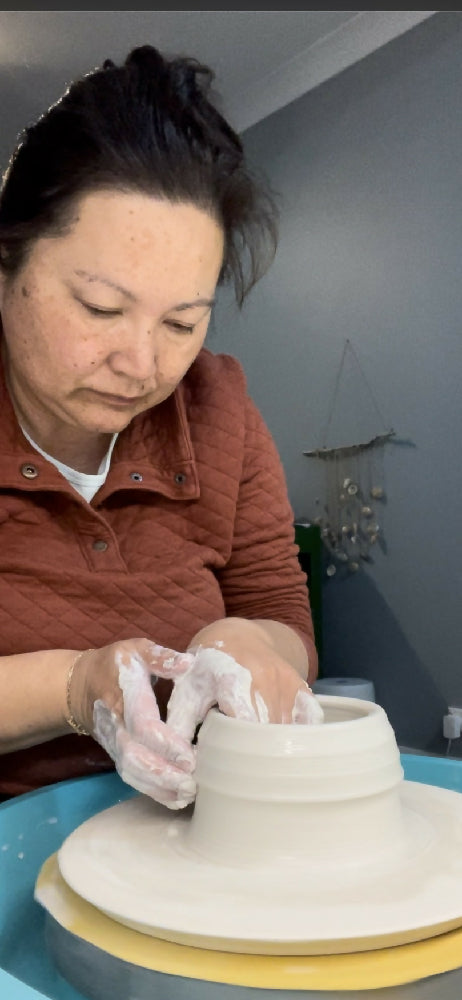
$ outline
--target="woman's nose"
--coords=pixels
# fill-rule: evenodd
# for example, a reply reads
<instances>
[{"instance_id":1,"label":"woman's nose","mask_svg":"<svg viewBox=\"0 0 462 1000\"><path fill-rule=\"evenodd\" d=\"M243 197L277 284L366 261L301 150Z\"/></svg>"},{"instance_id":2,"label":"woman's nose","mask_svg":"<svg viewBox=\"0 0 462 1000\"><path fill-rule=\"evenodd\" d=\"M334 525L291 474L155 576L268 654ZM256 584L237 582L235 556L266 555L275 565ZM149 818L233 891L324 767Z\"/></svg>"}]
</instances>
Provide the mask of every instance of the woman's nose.
<instances>
[{"instance_id":1,"label":"woman's nose","mask_svg":"<svg viewBox=\"0 0 462 1000\"><path fill-rule=\"evenodd\" d=\"M119 344L117 350L112 352L110 358L110 364L114 372L137 381L145 381L152 377L157 367L157 349L155 331L145 326L143 328L131 329L127 332L124 342Z\"/></svg>"}]
</instances>

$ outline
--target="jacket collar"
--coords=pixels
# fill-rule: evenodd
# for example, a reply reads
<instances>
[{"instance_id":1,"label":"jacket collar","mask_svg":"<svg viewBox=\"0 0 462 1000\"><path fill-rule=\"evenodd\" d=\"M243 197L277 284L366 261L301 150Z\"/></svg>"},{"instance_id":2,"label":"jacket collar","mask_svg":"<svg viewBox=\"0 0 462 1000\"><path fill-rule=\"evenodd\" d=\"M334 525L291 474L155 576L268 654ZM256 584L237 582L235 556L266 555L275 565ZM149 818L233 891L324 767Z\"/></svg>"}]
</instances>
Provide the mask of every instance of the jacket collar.
<instances>
[{"instance_id":1,"label":"jacket collar","mask_svg":"<svg viewBox=\"0 0 462 1000\"><path fill-rule=\"evenodd\" d=\"M171 499L197 499L200 494L199 481L186 408L185 385L181 384L165 401L135 418L117 439L107 480L95 498L97 504L104 501L106 497L120 489L134 488L158 492Z\"/></svg>"},{"instance_id":2,"label":"jacket collar","mask_svg":"<svg viewBox=\"0 0 462 1000\"><path fill-rule=\"evenodd\" d=\"M120 433L116 442L107 479L92 501L92 505L97 507L111 495L121 490L158 492L170 499L189 500L198 498L200 494L199 482L186 407L186 376L173 394L162 403L135 417L126 429ZM76 493L56 468L33 448L23 434L17 420L6 383L3 366L0 362L0 487L30 491L43 490Z\"/></svg>"}]
</instances>

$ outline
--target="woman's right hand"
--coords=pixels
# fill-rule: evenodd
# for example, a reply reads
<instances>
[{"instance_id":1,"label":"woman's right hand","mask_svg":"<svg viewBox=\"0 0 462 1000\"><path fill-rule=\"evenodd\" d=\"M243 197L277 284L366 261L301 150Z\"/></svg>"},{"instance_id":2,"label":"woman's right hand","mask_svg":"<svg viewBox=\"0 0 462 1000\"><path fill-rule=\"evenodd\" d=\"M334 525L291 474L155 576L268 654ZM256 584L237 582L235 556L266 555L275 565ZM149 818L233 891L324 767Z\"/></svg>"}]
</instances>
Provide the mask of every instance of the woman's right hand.
<instances>
[{"instance_id":1,"label":"woman's right hand","mask_svg":"<svg viewBox=\"0 0 462 1000\"><path fill-rule=\"evenodd\" d=\"M99 649L85 651L75 664L70 695L73 716L103 747L112 759L121 778L134 788L173 809L182 808L194 800L196 789L193 773L195 766L195 751L191 745L160 719L159 709L153 688L157 677L176 679L191 666L194 658L190 653L181 653L158 645L144 638L118 641Z\"/></svg>"}]
</instances>

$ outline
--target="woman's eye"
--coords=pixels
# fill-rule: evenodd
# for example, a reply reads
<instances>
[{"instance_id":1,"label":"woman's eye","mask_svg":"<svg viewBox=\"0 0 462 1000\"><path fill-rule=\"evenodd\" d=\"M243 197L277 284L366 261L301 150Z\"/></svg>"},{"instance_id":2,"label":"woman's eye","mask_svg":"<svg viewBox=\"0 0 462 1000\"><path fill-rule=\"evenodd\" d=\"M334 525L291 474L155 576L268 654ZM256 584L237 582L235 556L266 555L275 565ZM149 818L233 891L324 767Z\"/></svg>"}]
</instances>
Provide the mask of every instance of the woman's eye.
<instances>
[{"instance_id":1,"label":"woman's eye","mask_svg":"<svg viewBox=\"0 0 462 1000\"><path fill-rule=\"evenodd\" d=\"M113 317L121 314L121 309L107 309L98 307L85 302L82 302L83 307L92 315L102 317Z\"/></svg>"},{"instance_id":2,"label":"woman's eye","mask_svg":"<svg viewBox=\"0 0 462 1000\"><path fill-rule=\"evenodd\" d=\"M167 325L175 332L182 334L192 334L194 330L194 325L185 325L178 323L174 321L169 321Z\"/></svg>"}]
</instances>

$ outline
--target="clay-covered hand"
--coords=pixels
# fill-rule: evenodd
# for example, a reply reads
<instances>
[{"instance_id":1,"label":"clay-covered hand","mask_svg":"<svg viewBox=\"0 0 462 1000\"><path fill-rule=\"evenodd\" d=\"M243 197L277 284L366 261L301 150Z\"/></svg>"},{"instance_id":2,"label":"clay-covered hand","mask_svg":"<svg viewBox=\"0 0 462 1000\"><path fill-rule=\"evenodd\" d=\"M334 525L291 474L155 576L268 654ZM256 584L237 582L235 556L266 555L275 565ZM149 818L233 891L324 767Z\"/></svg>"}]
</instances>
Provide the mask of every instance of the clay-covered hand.
<instances>
[{"instance_id":1,"label":"clay-covered hand","mask_svg":"<svg viewBox=\"0 0 462 1000\"><path fill-rule=\"evenodd\" d=\"M195 752L190 743L161 720L153 686L156 676L176 679L192 665L194 658L190 653L180 653L158 645L146 639L135 639L118 642L86 653L79 661L75 681L74 705L78 706L78 717L111 757L122 779L137 790L174 809L182 808L194 800L196 789L193 773L195 766Z\"/></svg>"},{"instance_id":2,"label":"clay-covered hand","mask_svg":"<svg viewBox=\"0 0 462 1000\"><path fill-rule=\"evenodd\" d=\"M308 685L291 665L281 658L270 645L258 627L249 622L238 628L233 642L232 625L225 621L222 628L208 629L206 641L211 645L196 647L194 661L188 669L175 680L167 711L167 723L186 740L191 740L197 727L204 719L210 708L216 704L224 714L249 721L306 724L323 722L323 710ZM213 639L215 633L219 638Z\"/></svg>"}]
</instances>

